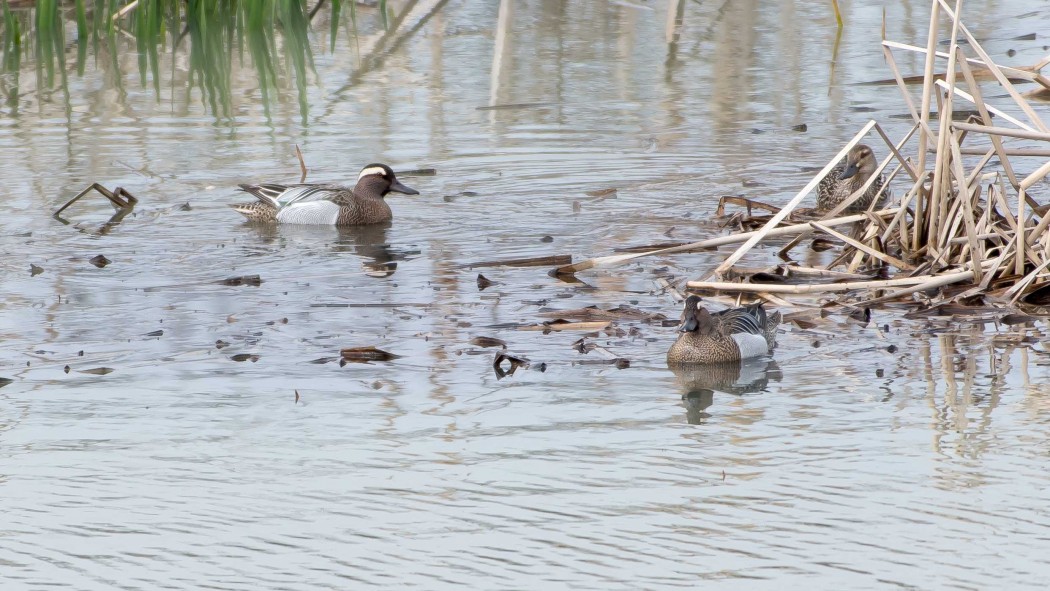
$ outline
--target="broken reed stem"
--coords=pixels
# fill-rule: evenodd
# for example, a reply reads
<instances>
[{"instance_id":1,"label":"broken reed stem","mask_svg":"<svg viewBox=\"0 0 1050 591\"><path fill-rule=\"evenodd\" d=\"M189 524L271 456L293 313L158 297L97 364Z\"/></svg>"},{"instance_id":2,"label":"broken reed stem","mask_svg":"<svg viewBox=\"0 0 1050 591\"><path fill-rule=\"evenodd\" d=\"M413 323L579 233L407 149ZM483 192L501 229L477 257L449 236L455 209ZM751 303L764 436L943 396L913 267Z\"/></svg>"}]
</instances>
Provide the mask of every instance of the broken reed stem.
<instances>
[{"instance_id":1,"label":"broken reed stem","mask_svg":"<svg viewBox=\"0 0 1050 591\"><path fill-rule=\"evenodd\" d=\"M762 230L758 230L713 238L676 246L657 249L644 252L593 258L577 263L560 266L553 271L557 274L570 274L598 267L604 267L622 264L628 261L649 256L682 253L706 249L743 242L758 234ZM813 229L809 221L795 225L779 227L766 232L766 236L787 236ZM836 226L854 223L866 219L865 214L856 214L829 220L821 220L825 226ZM880 216L890 216L898 213L899 208L889 208L873 213Z\"/></svg>"},{"instance_id":2,"label":"broken reed stem","mask_svg":"<svg viewBox=\"0 0 1050 591\"><path fill-rule=\"evenodd\" d=\"M929 24L921 104L919 116L921 127L919 142L919 150L917 168L922 171L926 171L926 150L932 134L929 125L929 117L934 77L934 69L939 10L938 2L932 2L931 7L931 14ZM917 250L919 246L921 228L926 226L924 204L917 201L916 219L913 225L913 232L912 249Z\"/></svg>"},{"instance_id":3,"label":"broken reed stem","mask_svg":"<svg viewBox=\"0 0 1050 591\"><path fill-rule=\"evenodd\" d=\"M300 183L304 183L307 177L308 171L307 167L305 163L303 155L298 144L295 144L295 152L299 162L301 170L301 176Z\"/></svg>"}]
</instances>

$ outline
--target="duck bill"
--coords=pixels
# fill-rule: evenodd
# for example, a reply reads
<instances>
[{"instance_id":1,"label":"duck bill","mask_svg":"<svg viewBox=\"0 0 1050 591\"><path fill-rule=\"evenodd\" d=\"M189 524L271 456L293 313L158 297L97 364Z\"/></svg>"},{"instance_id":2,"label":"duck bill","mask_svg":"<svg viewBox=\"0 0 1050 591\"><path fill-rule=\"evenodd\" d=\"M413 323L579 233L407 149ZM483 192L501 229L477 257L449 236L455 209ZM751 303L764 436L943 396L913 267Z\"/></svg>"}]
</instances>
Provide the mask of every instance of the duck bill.
<instances>
[{"instance_id":1,"label":"duck bill","mask_svg":"<svg viewBox=\"0 0 1050 591\"><path fill-rule=\"evenodd\" d=\"M414 195L418 195L420 192L403 184L395 178L390 187L390 191L398 192L403 194Z\"/></svg>"},{"instance_id":2,"label":"duck bill","mask_svg":"<svg viewBox=\"0 0 1050 591\"><path fill-rule=\"evenodd\" d=\"M842 180L848 179L854 176L858 171L858 167L856 163L849 163L845 168L839 178Z\"/></svg>"},{"instance_id":3,"label":"duck bill","mask_svg":"<svg viewBox=\"0 0 1050 591\"><path fill-rule=\"evenodd\" d=\"M698 323L695 317L690 317L682 322L678 327L678 331L683 333L695 331L698 327Z\"/></svg>"}]
</instances>

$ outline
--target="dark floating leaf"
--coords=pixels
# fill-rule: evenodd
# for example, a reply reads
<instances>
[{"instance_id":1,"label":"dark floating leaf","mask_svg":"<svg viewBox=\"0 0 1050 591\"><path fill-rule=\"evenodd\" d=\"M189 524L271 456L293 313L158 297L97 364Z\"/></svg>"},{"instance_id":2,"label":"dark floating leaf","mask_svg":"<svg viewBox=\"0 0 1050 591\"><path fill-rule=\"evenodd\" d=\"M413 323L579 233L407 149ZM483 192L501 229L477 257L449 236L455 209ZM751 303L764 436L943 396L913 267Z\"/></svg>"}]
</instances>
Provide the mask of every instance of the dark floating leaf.
<instances>
[{"instance_id":1,"label":"dark floating leaf","mask_svg":"<svg viewBox=\"0 0 1050 591\"><path fill-rule=\"evenodd\" d=\"M340 350L340 355L342 360L356 362L381 361L389 361L402 357L385 351L372 346L365 347L345 348Z\"/></svg>"},{"instance_id":2,"label":"dark floating leaf","mask_svg":"<svg viewBox=\"0 0 1050 591\"><path fill-rule=\"evenodd\" d=\"M1010 40L1016 40L1031 41L1036 39L1036 33L1031 33L1022 35L1013 38Z\"/></svg>"},{"instance_id":3,"label":"dark floating leaf","mask_svg":"<svg viewBox=\"0 0 1050 591\"><path fill-rule=\"evenodd\" d=\"M396 176L436 176L437 172L435 168L424 168L422 169L416 169L412 170L400 171L396 172Z\"/></svg>"},{"instance_id":4,"label":"dark floating leaf","mask_svg":"<svg viewBox=\"0 0 1050 591\"><path fill-rule=\"evenodd\" d=\"M607 188L605 189L587 191L586 195L593 197L606 197L604 198L615 197L617 194L617 188Z\"/></svg>"},{"instance_id":5,"label":"dark floating leaf","mask_svg":"<svg viewBox=\"0 0 1050 591\"><path fill-rule=\"evenodd\" d=\"M192 208L189 202L186 202L178 207L178 211L190 211L193 209Z\"/></svg>"},{"instance_id":6,"label":"dark floating leaf","mask_svg":"<svg viewBox=\"0 0 1050 591\"><path fill-rule=\"evenodd\" d=\"M546 243L550 243L554 241L554 240L553 236L548 235L544 235L540 240L541 242Z\"/></svg>"},{"instance_id":7,"label":"dark floating leaf","mask_svg":"<svg viewBox=\"0 0 1050 591\"><path fill-rule=\"evenodd\" d=\"M246 361L257 362L260 357L257 354L244 353L240 354L236 354L230 357L230 359L236 362L242 362Z\"/></svg>"},{"instance_id":8,"label":"dark floating leaf","mask_svg":"<svg viewBox=\"0 0 1050 591\"><path fill-rule=\"evenodd\" d=\"M798 132L807 132L808 128L807 124L804 123L792 126L791 130Z\"/></svg>"},{"instance_id":9,"label":"dark floating leaf","mask_svg":"<svg viewBox=\"0 0 1050 591\"><path fill-rule=\"evenodd\" d=\"M15 380L8 378L0 378L0 388L1 388L14 382Z\"/></svg>"},{"instance_id":10,"label":"dark floating leaf","mask_svg":"<svg viewBox=\"0 0 1050 591\"><path fill-rule=\"evenodd\" d=\"M507 376L512 375L520 368L528 369L532 364L527 358L510 355L500 350L495 356L493 363L493 368L498 380L502 379ZM509 369L504 369L503 365L505 361L509 363ZM543 364L541 371L545 371L547 365Z\"/></svg>"},{"instance_id":11,"label":"dark floating leaf","mask_svg":"<svg viewBox=\"0 0 1050 591\"><path fill-rule=\"evenodd\" d=\"M158 337L163 336L164 332L162 329L161 330L157 330L147 333L146 333L142 336L151 337Z\"/></svg>"},{"instance_id":12,"label":"dark floating leaf","mask_svg":"<svg viewBox=\"0 0 1050 591\"><path fill-rule=\"evenodd\" d=\"M338 357L322 357L309 361L309 363L314 364L324 364L339 359Z\"/></svg>"},{"instance_id":13,"label":"dark floating leaf","mask_svg":"<svg viewBox=\"0 0 1050 591\"><path fill-rule=\"evenodd\" d=\"M78 371L81 373L96 375L105 375L110 373L114 371L114 368L102 367L101 367L84 370Z\"/></svg>"},{"instance_id":14,"label":"dark floating leaf","mask_svg":"<svg viewBox=\"0 0 1050 591\"><path fill-rule=\"evenodd\" d=\"M470 343L482 347L497 347L506 348L506 342L500 339L491 337L479 336L471 339Z\"/></svg>"},{"instance_id":15,"label":"dark floating leaf","mask_svg":"<svg viewBox=\"0 0 1050 591\"><path fill-rule=\"evenodd\" d=\"M477 262L464 265L466 267L512 266L517 267L552 266L558 266L571 264L572 260L572 255L555 255L551 256L524 258Z\"/></svg>"},{"instance_id":16,"label":"dark floating leaf","mask_svg":"<svg viewBox=\"0 0 1050 591\"><path fill-rule=\"evenodd\" d=\"M849 318L853 320L861 323L865 325L869 323L871 318L871 313L870 308L866 307L861 309L859 308L854 310L849 313Z\"/></svg>"},{"instance_id":17,"label":"dark floating leaf","mask_svg":"<svg viewBox=\"0 0 1050 591\"><path fill-rule=\"evenodd\" d=\"M300 395L298 391L299 390L294 390L295 397L294 401L294 405L298 403L300 399Z\"/></svg>"},{"instance_id":18,"label":"dark floating leaf","mask_svg":"<svg viewBox=\"0 0 1050 591\"><path fill-rule=\"evenodd\" d=\"M64 373L68 374L69 372L70 374L71 369L69 365L65 365L63 369Z\"/></svg>"},{"instance_id":19,"label":"dark floating leaf","mask_svg":"<svg viewBox=\"0 0 1050 591\"><path fill-rule=\"evenodd\" d=\"M220 339L215 342L215 347L220 350L230 345L231 344Z\"/></svg>"},{"instance_id":20,"label":"dark floating leaf","mask_svg":"<svg viewBox=\"0 0 1050 591\"><path fill-rule=\"evenodd\" d=\"M102 268L113 262L101 254L94 257L88 260L91 264L99 268Z\"/></svg>"},{"instance_id":21,"label":"dark floating leaf","mask_svg":"<svg viewBox=\"0 0 1050 591\"><path fill-rule=\"evenodd\" d=\"M481 291L495 284L483 275L479 273L477 277L477 285L480 291Z\"/></svg>"},{"instance_id":22,"label":"dark floating leaf","mask_svg":"<svg viewBox=\"0 0 1050 591\"><path fill-rule=\"evenodd\" d=\"M230 277L222 280L217 283L229 286L260 286L263 281L260 276L261 275L249 275Z\"/></svg>"},{"instance_id":23,"label":"dark floating leaf","mask_svg":"<svg viewBox=\"0 0 1050 591\"><path fill-rule=\"evenodd\" d=\"M650 313L628 305L622 304L609 309L601 309L594 305L582 308L563 310L541 310L540 316L558 318L563 322L567 319L578 321L621 320L637 320L653 322L664 320L666 316L660 313Z\"/></svg>"},{"instance_id":24,"label":"dark floating leaf","mask_svg":"<svg viewBox=\"0 0 1050 591\"><path fill-rule=\"evenodd\" d=\"M574 363L582 365L613 365L618 369L624 369L630 367L630 362L627 358L617 357L618 358L606 359L586 359L575 361Z\"/></svg>"},{"instance_id":25,"label":"dark floating leaf","mask_svg":"<svg viewBox=\"0 0 1050 591\"><path fill-rule=\"evenodd\" d=\"M30 266L30 270L31 276L35 276L40 274L44 272L44 268L36 265L35 264L31 264Z\"/></svg>"}]
</instances>

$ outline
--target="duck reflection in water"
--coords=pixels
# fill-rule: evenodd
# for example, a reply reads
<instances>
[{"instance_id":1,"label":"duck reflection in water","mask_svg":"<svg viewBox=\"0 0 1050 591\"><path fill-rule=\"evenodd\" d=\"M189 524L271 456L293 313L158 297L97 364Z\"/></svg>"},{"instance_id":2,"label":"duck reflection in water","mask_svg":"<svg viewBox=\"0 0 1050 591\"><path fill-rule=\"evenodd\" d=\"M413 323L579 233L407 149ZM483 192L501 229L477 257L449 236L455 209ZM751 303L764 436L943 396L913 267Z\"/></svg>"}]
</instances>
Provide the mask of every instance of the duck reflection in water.
<instances>
[{"instance_id":1,"label":"duck reflection in water","mask_svg":"<svg viewBox=\"0 0 1050 591\"><path fill-rule=\"evenodd\" d=\"M333 253L348 253L360 258L367 275L380 278L392 275L397 270L397 261L406 259L416 252L391 247L387 240L387 232L390 227L390 222L363 226L332 226L328 227L290 224L265 224L248 222L246 225L250 227L267 243L281 242L282 243L303 242L315 247L321 240L328 245Z\"/></svg>"},{"instance_id":2,"label":"duck reflection in water","mask_svg":"<svg viewBox=\"0 0 1050 591\"><path fill-rule=\"evenodd\" d=\"M779 367L774 360L765 358L740 361L706 364L684 363L686 364L671 363L667 366L675 375L687 413L687 421L691 424L701 424L711 416L706 410L713 404L715 391L738 395L765 391L770 381L780 382L783 376Z\"/></svg>"}]
</instances>

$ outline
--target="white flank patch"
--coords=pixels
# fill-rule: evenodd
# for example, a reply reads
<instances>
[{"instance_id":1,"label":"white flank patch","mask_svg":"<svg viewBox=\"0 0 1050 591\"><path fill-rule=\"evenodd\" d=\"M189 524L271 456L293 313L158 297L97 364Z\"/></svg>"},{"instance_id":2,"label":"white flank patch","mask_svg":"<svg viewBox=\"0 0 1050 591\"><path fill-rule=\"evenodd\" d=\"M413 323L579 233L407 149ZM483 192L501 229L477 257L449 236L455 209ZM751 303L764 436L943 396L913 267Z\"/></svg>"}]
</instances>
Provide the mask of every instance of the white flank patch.
<instances>
[{"instance_id":1,"label":"white flank patch","mask_svg":"<svg viewBox=\"0 0 1050 591\"><path fill-rule=\"evenodd\" d=\"M384 175L386 171L380 167L370 167L362 170L359 175L358 180L366 176L375 174L380 176Z\"/></svg>"},{"instance_id":2,"label":"white flank patch","mask_svg":"<svg viewBox=\"0 0 1050 591\"><path fill-rule=\"evenodd\" d=\"M335 225L340 211L340 206L330 201L311 201L298 204L294 204L281 209L277 215L277 221L281 223L321 225Z\"/></svg>"},{"instance_id":3,"label":"white flank patch","mask_svg":"<svg viewBox=\"0 0 1050 591\"><path fill-rule=\"evenodd\" d=\"M737 343L740 353L741 360L765 355L768 353L768 344L763 336L752 334L741 333L732 335L733 340Z\"/></svg>"}]
</instances>

